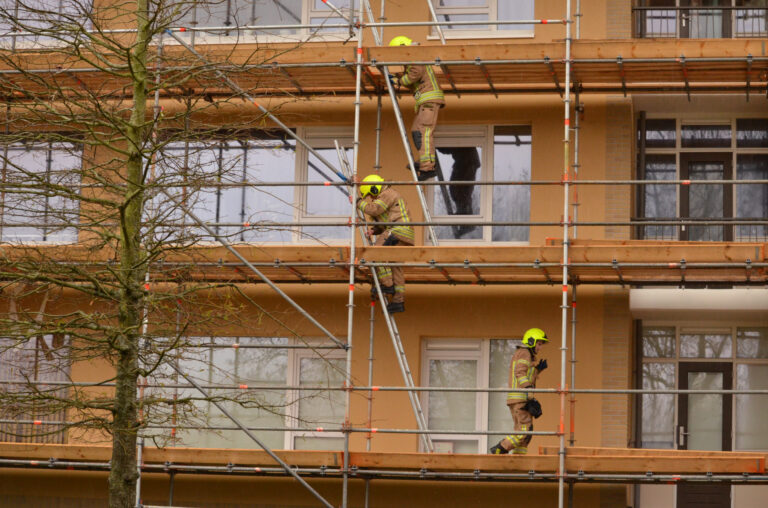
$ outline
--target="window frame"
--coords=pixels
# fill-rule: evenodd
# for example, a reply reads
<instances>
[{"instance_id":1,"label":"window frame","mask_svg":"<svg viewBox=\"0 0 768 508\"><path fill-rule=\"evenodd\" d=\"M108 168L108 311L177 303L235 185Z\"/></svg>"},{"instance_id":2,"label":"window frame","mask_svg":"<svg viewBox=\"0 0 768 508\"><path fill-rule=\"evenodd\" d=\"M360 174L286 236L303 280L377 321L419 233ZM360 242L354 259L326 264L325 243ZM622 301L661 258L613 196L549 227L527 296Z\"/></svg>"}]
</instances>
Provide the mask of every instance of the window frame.
<instances>
[{"instance_id":1,"label":"window frame","mask_svg":"<svg viewBox=\"0 0 768 508\"><path fill-rule=\"evenodd\" d=\"M312 29L301 28L292 33L278 34L254 30L248 31L242 30L229 33L225 32L207 33L203 31L195 30L175 34L190 44L231 44L236 41L240 43L292 43L357 41L357 31L323 31L317 28ZM337 18L336 13L329 8L318 8L314 7L315 0L301 0L301 22L290 23L294 25L306 25L310 24L312 17L323 17L323 22L328 21L332 24L337 24L344 20L336 21L330 18ZM197 25L197 11L195 6L195 13L189 21L178 20L178 26L205 28ZM181 43L171 38L165 38L163 44L177 45ZM350 17L354 19L359 7L355 7ZM350 15L348 8L340 8L345 14ZM352 0L354 6L360 0ZM211 26L225 26L223 25L209 25ZM267 24L263 26L273 26Z\"/></svg>"},{"instance_id":2,"label":"window frame","mask_svg":"<svg viewBox=\"0 0 768 508\"><path fill-rule=\"evenodd\" d=\"M738 219L738 202L739 182L738 160L740 155L768 155L768 147L737 147L737 121L741 119L768 119L768 115L764 113L739 113L728 115L709 115L656 113L648 112L645 120L675 120L675 146L664 148L646 147L643 154L644 140L640 140L639 118L636 114L634 143L637 156L635 162L635 174L645 180L645 169L639 166L645 159L644 155L674 155L676 170L675 180L682 179L681 159L684 154L714 154L727 152L731 154L731 169L732 183L724 185L724 192L729 192L731 210L724 210L724 216ZM726 147L682 147L682 130L684 125L728 125L731 130L730 146ZM768 226L765 226L766 230L765 238L761 239L746 237L742 240L738 233L739 225L730 226L733 230L733 242L753 242L768 241ZM683 190L681 185L677 185L675 191L675 220L681 219L681 201ZM637 206L635 216L639 221L647 218L644 208L645 196L636 195ZM644 228L653 226L633 226L633 233L637 239L646 239ZM676 230L675 238L670 241L680 241L680 226L672 226ZM638 191L645 193L645 185ZM659 240L670 240L665 237ZM656 237L649 239L660 239Z\"/></svg>"},{"instance_id":3,"label":"window frame","mask_svg":"<svg viewBox=\"0 0 768 508\"><path fill-rule=\"evenodd\" d=\"M480 28L481 25L474 29L455 29L448 25L441 26L443 34L446 39L471 39L494 38L535 38L535 28L521 28L499 29L500 25L489 25L485 28ZM439 21L442 15L480 15L487 14L489 22L498 20L498 2L507 0L485 0L486 4L481 6L448 7L439 5L439 0L431 0L434 6L436 16ZM437 29L433 27L428 36L428 40L440 39ZM533 4L535 17L536 0L531 0ZM513 28L519 25L506 25Z\"/></svg>"},{"instance_id":4,"label":"window frame","mask_svg":"<svg viewBox=\"0 0 768 508\"><path fill-rule=\"evenodd\" d=\"M53 165L57 151L69 154L76 152L79 165L75 171L78 177L78 187L82 182L82 171L85 153L83 144L74 142L44 141L45 142L18 143L3 146L3 159L0 170L0 181L5 182L9 171L13 171L9 163L11 150L31 151L36 150L45 154L46 165L45 174L46 182L50 185L50 175L60 170L53 171ZM22 226L18 228L14 226L8 227L10 231L27 227L39 232L42 239L26 241L15 238L5 239L4 235L5 225L6 193L0 190L0 243L8 243L28 246L41 245L73 245L79 243L80 229L80 201L76 199L70 199L77 204L77 210L72 212L76 221L73 226L62 228L61 232L72 229L74 234L72 239L58 240L48 240L47 236L51 234L50 229L57 229L55 222L49 222L48 210L55 206L50 204L51 199L58 199L70 200L61 196L46 197L43 213L46 222L41 226ZM66 147L57 149L53 147L66 144ZM79 194L81 189L77 189L73 194Z\"/></svg>"},{"instance_id":5,"label":"window frame","mask_svg":"<svg viewBox=\"0 0 768 508\"><path fill-rule=\"evenodd\" d=\"M502 387L490 387L490 359L491 341L500 340L520 342L520 338L504 337L487 337L483 338L431 338L422 340L421 351L421 386L429 388L429 360L464 360L473 359L477 361L477 373L476 388L485 389ZM490 413L490 391L477 391L476 399L475 430L486 431L503 429L489 429ZM457 434L441 434L439 432L430 434L434 441L453 441L476 442L478 447L477 453L482 454L489 448L489 441L490 435L469 434L465 435ZM420 396L422 408L426 419L427 426L429 430L429 392L422 392ZM425 452L423 443L419 442L419 451ZM512 425L510 416L510 430Z\"/></svg>"},{"instance_id":6,"label":"window frame","mask_svg":"<svg viewBox=\"0 0 768 508\"><path fill-rule=\"evenodd\" d=\"M675 388L680 386L680 371L679 364L684 363L727 363L731 365L734 376L733 383L735 390L739 389L736 377L738 366L743 365L755 365L768 366L768 358L739 358L738 353L738 329L767 328L768 324L764 322L749 320L735 324L731 320L727 323L710 322L706 323L684 320L679 321L657 320L641 320L637 328L638 334L636 339L638 343L637 348L638 353L637 362L638 369L637 384L638 388L642 388L643 382L643 365L648 363L657 364L673 364L675 373L674 384ZM728 357L710 358L686 357L681 356L681 346L680 335L686 333L716 332L721 333L727 330L731 338L731 353ZM675 345L674 356L660 357L646 357L642 352L643 329L657 327L673 327L675 331ZM736 410L738 394L734 394L731 409L732 432L731 437L731 450L736 451L757 451L762 452L768 449L737 449L738 414ZM636 444L637 448L642 448L642 427L643 423L642 408L642 394L636 398L637 417L636 422ZM678 435L677 430L679 423L678 407L679 403L679 394L673 394L673 426L672 430L673 442L672 449L676 449L678 444Z\"/></svg>"},{"instance_id":7,"label":"window frame","mask_svg":"<svg viewBox=\"0 0 768 508\"><path fill-rule=\"evenodd\" d=\"M531 158L530 162L531 174L529 178L533 178L533 144L532 125L528 123L511 123L509 124L472 125L442 125L437 128L434 135L434 144L437 151L441 147L480 147L482 151L481 158L481 167L476 181L495 181L495 127L527 127L531 129ZM426 191L426 199L432 215L432 220L436 223L449 223L456 220L479 222L493 222L493 194L495 186L491 185L481 185L480 190L480 211L478 215L438 215L434 213L436 201L442 199L440 189L436 186L427 186ZM481 238L473 239L451 238L440 238L440 243L447 245L466 245L470 244L512 246L530 246L531 226L527 226L529 240L493 241L493 225L483 225ZM446 181L450 181L450 174L447 168L441 168ZM424 241L428 242L428 230L424 227ZM528 207L530 215L531 201L529 197Z\"/></svg>"}]
</instances>

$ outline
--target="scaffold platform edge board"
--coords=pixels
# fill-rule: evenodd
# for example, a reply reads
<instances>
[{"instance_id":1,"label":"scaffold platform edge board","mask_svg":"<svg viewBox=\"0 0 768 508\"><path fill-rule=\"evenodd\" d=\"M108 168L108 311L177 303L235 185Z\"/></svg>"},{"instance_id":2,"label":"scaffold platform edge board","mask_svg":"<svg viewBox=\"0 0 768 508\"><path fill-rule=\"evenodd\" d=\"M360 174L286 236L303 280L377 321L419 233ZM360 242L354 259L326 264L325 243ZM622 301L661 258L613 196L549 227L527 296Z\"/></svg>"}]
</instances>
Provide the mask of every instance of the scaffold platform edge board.
<instances>
[{"instance_id":1,"label":"scaffold platform edge board","mask_svg":"<svg viewBox=\"0 0 768 508\"><path fill-rule=\"evenodd\" d=\"M723 452L714 455L710 452L694 453L682 453L676 450L662 450L663 454L651 456L633 455L635 449L610 449L611 455L590 454L566 456L566 470L596 473L640 473L651 472L661 474L707 473L720 474L765 474L765 455L757 453ZM555 472L558 467L558 455L497 456L493 455L368 452L350 452L349 464L361 470L404 470L516 472ZM160 449L148 447L144 449L143 460L145 464L164 464L217 465L274 466L274 461L264 451L236 449L171 448ZM112 447L100 445L63 445L8 443L0 443L0 457L5 458L38 460L44 466L48 460L109 461ZM293 467L341 467L343 463L343 451L275 451L280 458Z\"/></svg>"}]
</instances>

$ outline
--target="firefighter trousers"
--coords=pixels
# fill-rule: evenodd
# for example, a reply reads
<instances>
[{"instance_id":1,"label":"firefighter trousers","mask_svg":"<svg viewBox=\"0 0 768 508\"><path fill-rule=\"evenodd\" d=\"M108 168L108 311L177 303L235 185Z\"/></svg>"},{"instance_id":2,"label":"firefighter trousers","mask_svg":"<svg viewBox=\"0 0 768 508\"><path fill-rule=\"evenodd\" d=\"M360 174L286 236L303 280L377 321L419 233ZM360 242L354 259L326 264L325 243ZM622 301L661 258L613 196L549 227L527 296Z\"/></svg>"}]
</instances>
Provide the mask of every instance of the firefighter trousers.
<instances>
[{"instance_id":1,"label":"firefighter trousers","mask_svg":"<svg viewBox=\"0 0 768 508\"><path fill-rule=\"evenodd\" d=\"M394 285L394 290L395 292L391 299L392 303L404 303L405 283L402 267L378 267L377 272L379 279L380 285L390 287ZM381 234L377 236L375 244L377 246L382 246L389 236L386 234Z\"/></svg>"},{"instance_id":2,"label":"firefighter trousers","mask_svg":"<svg viewBox=\"0 0 768 508\"><path fill-rule=\"evenodd\" d=\"M514 421L514 431L532 431L534 427L532 423L533 419L530 413L522 408L526 405L526 401L510 401L508 405ZM501 446L514 454L527 454L527 447L531 440L532 436L528 434L515 434L514 432L501 441Z\"/></svg>"},{"instance_id":3,"label":"firefighter trousers","mask_svg":"<svg viewBox=\"0 0 768 508\"><path fill-rule=\"evenodd\" d=\"M418 151L418 156L417 160L420 171L430 171L434 169L436 160L436 154L434 144L434 131L437 125L438 113L441 107L438 103L427 102L418 106L411 130L415 146Z\"/></svg>"}]
</instances>

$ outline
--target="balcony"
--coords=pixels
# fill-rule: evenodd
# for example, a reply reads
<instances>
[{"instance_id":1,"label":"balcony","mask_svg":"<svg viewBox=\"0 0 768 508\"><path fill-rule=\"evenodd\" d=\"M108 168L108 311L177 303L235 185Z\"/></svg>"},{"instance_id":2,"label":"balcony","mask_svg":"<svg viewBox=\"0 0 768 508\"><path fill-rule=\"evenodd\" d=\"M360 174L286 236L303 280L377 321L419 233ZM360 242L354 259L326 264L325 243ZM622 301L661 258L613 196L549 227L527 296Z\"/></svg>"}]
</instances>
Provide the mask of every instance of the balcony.
<instances>
[{"instance_id":1,"label":"balcony","mask_svg":"<svg viewBox=\"0 0 768 508\"><path fill-rule=\"evenodd\" d=\"M691 6L658 5L668 3L675 4L674 0L669 1L641 2L657 4L649 6L633 6L633 31L636 38L718 39L723 38L751 38L766 37L768 33L768 7L736 6L701 7ZM745 0L737 0L737 4L745 3Z\"/></svg>"}]
</instances>

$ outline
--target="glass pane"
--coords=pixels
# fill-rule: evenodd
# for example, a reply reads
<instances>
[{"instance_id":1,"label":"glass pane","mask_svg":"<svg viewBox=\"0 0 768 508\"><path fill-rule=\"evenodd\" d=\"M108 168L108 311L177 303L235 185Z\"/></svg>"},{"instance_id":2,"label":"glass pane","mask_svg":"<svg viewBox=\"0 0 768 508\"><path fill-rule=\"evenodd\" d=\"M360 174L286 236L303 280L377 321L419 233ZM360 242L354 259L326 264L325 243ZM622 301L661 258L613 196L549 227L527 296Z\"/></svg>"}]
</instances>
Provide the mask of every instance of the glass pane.
<instances>
[{"instance_id":1,"label":"glass pane","mask_svg":"<svg viewBox=\"0 0 768 508\"><path fill-rule=\"evenodd\" d=\"M232 385L244 384L266 386L283 386L287 384L288 350L277 348L245 348L233 349L214 348L213 353L213 366L211 378L212 383ZM227 409L251 427L266 427L279 428L285 426L284 419L286 398L284 390L273 390L261 389L256 391L234 392L228 394L237 401L247 405L247 408L235 402L226 403ZM248 448L253 447L253 441L240 430L221 432L225 447ZM284 431L253 431L272 448L284 448ZM289 340L282 338L240 338L239 343L244 346L257 345L285 345ZM216 426L233 427L233 422L216 408L211 405L211 423ZM215 338L217 344L233 344L238 339L232 338Z\"/></svg>"},{"instance_id":2,"label":"glass pane","mask_svg":"<svg viewBox=\"0 0 768 508\"><path fill-rule=\"evenodd\" d=\"M735 430L736 434L735 445L737 450L763 450L768 449L768 420L765 416L765 408L768 403L768 395L736 395ZM768 389L768 365L754 365L736 364L736 390L761 390Z\"/></svg>"},{"instance_id":3,"label":"glass pane","mask_svg":"<svg viewBox=\"0 0 768 508\"><path fill-rule=\"evenodd\" d=\"M298 436L294 438L294 449L299 450L343 450L344 438L307 437Z\"/></svg>"},{"instance_id":4,"label":"glass pane","mask_svg":"<svg viewBox=\"0 0 768 508\"><path fill-rule=\"evenodd\" d=\"M643 219L673 219L677 217L677 187L673 185L644 185L645 194ZM651 181L674 180L677 176L675 155L655 155L647 154L645 168L645 179ZM675 226L644 226L644 239L677 239L678 237Z\"/></svg>"},{"instance_id":5,"label":"glass pane","mask_svg":"<svg viewBox=\"0 0 768 508\"><path fill-rule=\"evenodd\" d=\"M438 164L442 171L445 179L449 181L476 181L482 177L482 149L478 147L438 147L437 152ZM477 186L456 186L443 186L434 190L434 208L436 216L474 216L479 217L481 213L481 188ZM436 231L439 239L482 239L483 226L437 226Z\"/></svg>"},{"instance_id":6,"label":"glass pane","mask_svg":"<svg viewBox=\"0 0 768 508\"><path fill-rule=\"evenodd\" d=\"M508 386L509 373L511 358L521 341L515 340L490 340L489 388L499 388ZM489 396L488 430L499 430L506 434L488 436L488 443L495 443L502 439L512 429L513 421L506 402L507 392L492 392Z\"/></svg>"},{"instance_id":7,"label":"glass pane","mask_svg":"<svg viewBox=\"0 0 768 508\"><path fill-rule=\"evenodd\" d=\"M258 25L294 25L302 23L302 6L301 2L287 2L280 0L251 0L252 12L252 20L249 24ZM269 33L282 34L296 33L298 29L281 30L269 31Z\"/></svg>"},{"instance_id":8,"label":"glass pane","mask_svg":"<svg viewBox=\"0 0 768 508\"><path fill-rule=\"evenodd\" d=\"M680 337L680 356L683 358L732 358L732 339L730 334L708 333L704 332L700 333L695 333L681 332Z\"/></svg>"},{"instance_id":9,"label":"glass pane","mask_svg":"<svg viewBox=\"0 0 768 508\"><path fill-rule=\"evenodd\" d=\"M489 16L486 14L438 14L439 21L444 22L469 21L475 22L488 20ZM489 25L468 25L456 24L441 27L445 30L487 30Z\"/></svg>"},{"instance_id":10,"label":"glass pane","mask_svg":"<svg viewBox=\"0 0 768 508\"><path fill-rule=\"evenodd\" d=\"M681 128L681 137L682 147L687 148L704 148L727 147L731 147L731 129L730 125L683 125Z\"/></svg>"},{"instance_id":11,"label":"glass pane","mask_svg":"<svg viewBox=\"0 0 768 508\"><path fill-rule=\"evenodd\" d=\"M495 127L494 132L494 169L493 179L499 181L517 181L528 182L531 178L531 128L528 126ZM493 187L493 221L502 222L526 222L530 220L530 185L515 185ZM529 241L529 226L493 226L492 231L492 241Z\"/></svg>"},{"instance_id":12,"label":"glass pane","mask_svg":"<svg viewBox=\"0 0 768 508\"><path fill-rule=\"evenodd\" d=\"M675 327L643 327L642 348L644 357L655 358L674 358L676 354L675 349Z\"/></svg>"},{"instance_id":13,"label":"glass pane","mask_svg":"<svg viewBox=\"0 0 768 508\"><path fill-rule=\"evenodd\" d=\"M465 440L440 440L433 440L433 444L435 448L435 453L446 453L469 454L475 454L479 453L478 446L479 448L479 439Z\"/></svg>"},{"instance_id":14,"label":"glass pane","mask_svg":"<svg viewBox=\"0 0 768 508\"><path fill-rule=\"evenodd\" d=\"M448 392L429 392L428 399L429 403L428 418L429 428L435 430L475 430L477 397L475 393L467 392L452 393ZM452 360L437 359L429 361L429 387L475 387L477 383L477 360Z\"/></svg>"},{"instance_id":15,"label":"glass pane","mask_svg":"<svg viewBox=\"0 0 768 508\"><path fill-rule=\"evenodd\" d=\"M333 186L313 186L305 188L307 198L305 214L311 217L327 217L329 222L343 218L348 220L350 212L349 193L345 187ZM313 155L309 153L307 173L309 182L341 181L340 177L328 168ZM312 238L337 239L348 238L349 232L348 227L306 226L302 228L304 235ZM324 158L333 164L338 158L335 148L320 148L315 150ZM353 152L346 148L347 159L351 161Z\"/></svg>"},{"instance_id":16,"label":"glass pane","mask_svg":"<svg viewBox=\"0 0 768 508\"><path fill-rule=\"evenodd\" d=\"M713 185L693 184L689 186L689 218L719 219L724 217L724 205L723 201L724 185ZM724 163L716 161L709 162L689 162L689 179L694 180L722 180L724 176ZM724 226L689 226L688 239L692 241L722 241L724 237Z\"/></svg>"},{"instance_id":17,"label":"glass pane","mask_svg":"<svg viewBox=\"0 0 768 508\"><path fill-rule=\"evenodd\" d=\"M507 0L497 0L497 6L498 20L530 20L534 19L534 0L518 0L511 2ZM514 24L512 25L498 25L498 29L503 30L522 30L533 31L533 25L527 25Z\"/></svg>"},{"instance_id":18,"label":"glass pane","mask_svg":"<svg viewBox=\"0 0 768 508\"><path fill-rule=\"evenodd\" d=\"M768 35L766 13L766 0L736 0L736 6L754 7L749 9L737 9L733 11L735 26L734 37L764 37Z\"/></svg>"},{"instance_id":19,"label":"glass pane","mask_svg":"<svg viewBox=\"0 0 768 508\"><path fill-rule=\"evenodd\" d=\"M737 328L737 349L736 354L737 358L768 358L768 328L761 327L755 328Z\"/></svg>"},{"instance_id":20,"label":"glass pane","mask_svg":"<svg viewBox=\"0 0 768 508\"><path fill-rule=\"evenodd\" d=\"M259 181L288 182L294 181L296 141L277 138L269 139L255 139L249 141L246 162L246 180L252 184ZM292 222L294 218L294 187L256 187L251 185L245 188L244 221L253 224L259 222ZM291 240L290 228L265 226L246 230L242 237L242 241L280 241L287 242Z\"/></svg>"},{"instance_id":21,"label":"glass pane","mask_svg":"<svg viewBox=\"0 0 768 508\"><path fill-rule=\"evenodd\" d=\"M763 148L768 147L768 119L737 119L737 133L736 137L737 147L750 147Z\"/></svg>"},{"instance_id":22,"label":"glass pane","mask_svg":"<svg viewBox=\"0 0 768 508\"><path fill-rule=\"evenodd\" d=\"M3 178L8 190L3 197L3 210L2 221L5 226L14 224L19 226L3 227L1 240L9 242L73 242L77 240L77 230L75 226L79 221L79 202L75 197L78 193L82 153L81 147L63 144L48 144L28 145L14 144L9 146L5 153L4 174ZM33 183L47 189L46 195L25 192ZM54 188L58 185L71 190L59 191Z\"/></svg>"},{"instance_id":23,"label":"glass pane","mask_svg":"<svg viewBox=\"0 0 768 508\"><path fill-rule=\"evenodd\" d=\"M694 450L722 450L723 418L723 394L690 394L688 398L687 449ZM723 389L723 374L712 372L688 372L688 389L694 390Z\"/></svg>"},{"instance_id":24,"label":"glass pane","mask_svg":"<svg viewBox=\"0 0 768 508\"><path fill-rule=\"evenodd\" d=\"M642 394L641 398L642 402L642 437L641 448L674 448L674 438L675 396L670 394ZM642 389L675 389L676 363L642 363Z\"/></svg>"},{"instance_id":25,"label":"glass pane","mask_svg":"<svg viewBox=\"0 0 768 508\"><path fill-rule=\"evenodd\" d=\"M345 400L343 390L302 390L300 394L299 407L299 426L310 428L318 426L340 425L343 421L345 408ZM300 386L327 386L340 387L344 380L344 373L345 363L344 359L311 358L301 358L300 363Z\"/></svg>"},{"instance_id":26,"label":"glass pane","mask_svg":"<svg viewBox=\"0 0 768 508\"><path fill-rule=\"evenodd\" d=\"M719 9L690 9L688 13L689 33L691 38L723 38L723 10Z\"/></svg>"},{"instance_id":27,"label":"glass pane","mask_svg":"<svg viewBox=\"0 0 768 508\"><path fill-rule=\"evenodd\" d=\"M737 218L763 220L768 217L768 184L748 184L740 185L736 184L736 214ZM768 154L738 154L737 159L737 180L768 180ZM759 225L737 225L736 230L736 241L765 241L768 237L768 227Z\"/></svg>"},{"instance_id":28,"label":"glass pane","mask_svg":"<svg viewBox=\"0 0 768 508\"><path fill-rule=\"evenodd\" d=\"M676 145L676 120L672 119L646 119L646 148L674 148ZM638 136L640 135L640 131L638 131Z\"/></svg>"}]
</instances>

